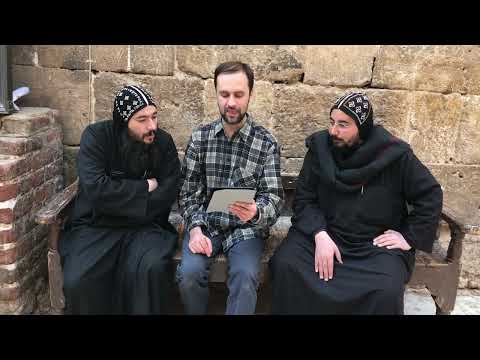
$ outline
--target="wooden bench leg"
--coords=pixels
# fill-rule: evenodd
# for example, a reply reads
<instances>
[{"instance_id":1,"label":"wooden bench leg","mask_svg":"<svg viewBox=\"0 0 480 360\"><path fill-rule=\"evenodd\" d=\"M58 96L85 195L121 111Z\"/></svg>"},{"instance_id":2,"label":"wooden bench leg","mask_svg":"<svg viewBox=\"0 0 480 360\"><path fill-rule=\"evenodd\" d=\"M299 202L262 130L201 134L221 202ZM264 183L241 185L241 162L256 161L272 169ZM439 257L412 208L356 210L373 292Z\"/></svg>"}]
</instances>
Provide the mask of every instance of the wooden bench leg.
<instances>
[{"instance_id":1,"label":"wooden bench leg","mask_svg":"<svg viewBox=\"0 0 480 360\"><path fill-rule=\"evenodd\" d=\"M49 225L49 238L48 261L49 286L51 306L57 311L62 310L65 306L65 299L63 291L63 274L61 266L60 256L58 252L58 241L60 230L60 224L58 221Z\"/></svg>"},{"instance_id":2,"label":"wooden bench leg","mask_svg":"<svg viewBox=\"0 0 480 360\"><path fill-rule=\"evenodd\" d=\"M437 304L438 303L435 303L436 309L436 315L449 315L452 313L449 311L445 311L440 308Z\"/></svg>"}]
</instances>

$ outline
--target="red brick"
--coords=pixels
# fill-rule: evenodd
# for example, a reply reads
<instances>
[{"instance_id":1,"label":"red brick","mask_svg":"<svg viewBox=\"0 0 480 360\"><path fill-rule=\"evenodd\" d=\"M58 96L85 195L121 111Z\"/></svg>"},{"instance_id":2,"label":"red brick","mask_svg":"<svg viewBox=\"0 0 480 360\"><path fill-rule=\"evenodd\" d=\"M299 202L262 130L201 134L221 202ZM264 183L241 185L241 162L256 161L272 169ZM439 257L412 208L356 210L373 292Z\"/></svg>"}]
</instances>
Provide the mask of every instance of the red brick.
<instances>
[{"instance_id":1,"label":"red brick","mask_svg":"<svg viewBox=\"0 0 480 360\"><path fill-rule=\"evenodd\" d=\"M4 209L0 209L0 223L6 224L10 224L12 223L14 218L12 209L8 208L2 208Z\"/></svg>"},{"instance_id":2,"label":"red brick","mask_svg":"<svg viewBox=\"0 0 480 360\"><path fill-rule=\"evenodd\" d=\"M21 294L20 288L20 284L17 283L15 286L8 287L4 287L0 288L0 300L3 301L10 301L15 300L19 298Z\"/></svg>"},{"instance_id":3,"label":"red brick","mask_svg":"<svg viewBox=\"0 0 480 360\"><path fill-rule=\"evenodd\" d=\"M18 158L8 159L0 159L0 181L4 181L13 179L24 173L28 171L28 164L23 156Z\"/></svg>"},{"instance_id":4,"label":"red brick","mask_svg":"<svg viewBox=\"0 0 480 360\"><path fill-rule=\"evenodd\" d=\"M0 244L9 243L14 242L16 239L16 235L13 229L7 229L9 230L4 230L0 231Z\"/></svg>"},{"instance_id":5,"label":"red brick","mask_svg":"<svg viewBox=\"0 0 480 360\"><path fill-rule=\"evenodd\" d=\"M5 155L22 155L26 153L27 152L26 147L27 149L26 144L29 140L30 139L22 138L13 138L1 137L0 140L0 154Z\"/></svg>"},{"instance_id":6,"label":"red brick","mask_svg":"<svg viewBox=\"0 0 480 360\"><path fill-rule=\"evenodd\" d=\"M41 185L45 180L46 169L45 168L41 168L33 174L32 173L31 180L31 188L35 188Z\"/></svg>"},{"instance_id":7,"label":"red brick","mask_svg":"<svg viewBox=\"0 0 480 360\"><path fill-rule=\"evenodd\" d=\"M34 191L30 191L18 199L14 207L13 212L15 217L18 218L22 216L31 209L35 198L34 193Z\"/></svg>"},{"instance_id":8,"label":"red brick","mask_svg":"<svg viewBox=\"0 0 480 360\"><path fill-rule=\"evenodd\" d=\"M47 165L45 168L45 181L47 181L58 175L62 175L62 168L63 162L60 160L56 160L56 161L52 163Z\"/></svg>"},{"instance_id":9,"label":"red brick","mask_svg":"<svg viewBox=\"0 0 480 360\"><path fill-rule=\"evenodd\" d=\"M11 184L0 184L0 201L5 201L14 198L18 195L19 190L19 186L16 182Z\"/></svg>"},{"instance_id":10,"label":"red brick","mask_svg":"<svg viewBox=\"0 0 480 360\"><path fill-rule=\"evenodd\" d=\"M11 264L19 260L24 257L27 252L31 249L32 245L32 234L28 234L23 240L16 243L13 247L6 250L0 250L0 265Z\"/></svg>"}]
</instances>

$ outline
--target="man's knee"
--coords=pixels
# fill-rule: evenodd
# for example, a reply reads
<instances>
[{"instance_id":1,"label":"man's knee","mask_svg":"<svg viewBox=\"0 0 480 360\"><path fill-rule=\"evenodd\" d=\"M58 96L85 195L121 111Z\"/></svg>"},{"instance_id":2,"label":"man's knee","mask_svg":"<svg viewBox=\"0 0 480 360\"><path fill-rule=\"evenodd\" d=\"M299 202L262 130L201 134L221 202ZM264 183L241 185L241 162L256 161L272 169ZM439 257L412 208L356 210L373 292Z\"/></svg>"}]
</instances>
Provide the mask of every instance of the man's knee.
<instances>
[{"instance_id":1,"label":"man's knee","mask_svg":"<svg viewBox=\"0 0 480 360\"><path fill-rule=\"evenodd\" d=\"M145 254L142 258L141 262L140 269L147 274L166 274L171 271L172 264L171 259L168 259L163 256L163 253L159 253L159 252L152 249Z\"/></svg>"},{"instance_id":2,"label":"man's knee","mask_svg":"<svg viewBox=\"0 0 480 360\"><path fill-rule=\"evenodd\" d=\"M390 281L384 283L381 287L378 292L379 300L382 303L396 303L403 298L404 294L404 285L398 281Z\"/></svg>"},{"instance_id":3,"label":"man's knee","mask_svg":"<svg viewBox=\"0 0 480 360\"><path fill-rule=\"evenodd\" d=\"M204 284L208 283L208 272L203 263L198 261L182 261L177 267L176 274L175 278L177 283L183 288L188 288L195 285L200 284Z\"/></svg>"},{"instance_id":4,"label":"man's knee","mask_svg":"<svg viewBox=\"0 0 480 360\"><path fill-rule=\"evenodd\" d=\"M260 269L260 264L252 263L244 263L240 266L235 266L237 267L231 269L229 275L231 282L243 288L254 289L258 288Z\"/></svg>"}]
</instances>

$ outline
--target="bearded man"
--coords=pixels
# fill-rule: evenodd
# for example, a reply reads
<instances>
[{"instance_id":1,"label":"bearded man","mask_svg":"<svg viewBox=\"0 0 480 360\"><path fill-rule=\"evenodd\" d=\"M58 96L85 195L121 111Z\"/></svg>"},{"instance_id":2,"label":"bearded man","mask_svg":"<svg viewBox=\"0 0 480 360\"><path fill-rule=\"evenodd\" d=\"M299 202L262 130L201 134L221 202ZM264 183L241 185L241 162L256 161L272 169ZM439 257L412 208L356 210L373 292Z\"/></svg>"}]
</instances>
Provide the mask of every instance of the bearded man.
<instances>
[{"instance_id":1,"label":"bearded man","mask_svg":"<svg viewBox=\"0 0 480 360\"><path fill-rule=\"evenodd\" d=\"M220 117L211 123L200 127L194 131L187 146L182 167L182 185L179 197L179 203L185 223L185 236L183 241L182 258L177 270L177 280L182 300L187 314L206 314L208 304L208 278L211 264L215 256L221 252L226 254L228 261L228 285L229 293L226 306L226 315L255 313L259 283L260 261L264 247L264 240L268 235L269 227L275 223L279 215L283 200L283 190L280 174L280 148L274 136L266 129L257 123L247 111L252 94L254 82L254 72L247 64L239 62L226 62L218 66L214 73L214 81ZM214 189L223 187L248 187L256 190L254 200L249 202L233 202L227 212L205 212Z\"/></svg>"},{"instance_id":2,"label":"bearded man","mask_svg":"<svg viewBox=\"0 0 480 360\"><path fill-rule=\"evenodd\" d=\"M178 193L180 173L180 164L174 140L168 133L158 128L157 107L150 93L139 86L129 85L119 91L114 99L113 119L94 123L86 127L82 135L77 160L77 170L79 178L78 193L69 222L62 234L59 247L62 263L67 314L163 314L170 311L173 282L173 254L176 247L178 233L168 221L169 213Z\"/></svg>"},{"instance_id":3,"label":"bearded man","mask_svg":"<svg viewBox=\"0 0 480 360\"><path fill-rule=\"evenodd\" d=\"M373 107L364 93L351 92L340 97L331 108L329 129L314 133L306 139L307 152L298 180L293 208L292 225L286 238L270 260L273 295L272 311L276 314L403 314L404 290L414 267L416 249L431 253L441 212L443 197L441 187L429 171L414 154L409 145L373 122Z\"/></svg>"}]
</instances>

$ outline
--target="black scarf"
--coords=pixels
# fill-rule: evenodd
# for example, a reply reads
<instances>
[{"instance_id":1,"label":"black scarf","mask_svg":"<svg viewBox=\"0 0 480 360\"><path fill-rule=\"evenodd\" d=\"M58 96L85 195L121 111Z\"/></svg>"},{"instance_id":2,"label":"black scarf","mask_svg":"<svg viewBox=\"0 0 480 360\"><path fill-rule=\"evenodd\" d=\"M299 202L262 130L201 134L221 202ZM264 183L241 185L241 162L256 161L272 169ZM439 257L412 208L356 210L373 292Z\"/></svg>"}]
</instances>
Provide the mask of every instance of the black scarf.
<instances>
[{"instance_id":1,"label":"black scarf","mask_svg":"<svg viewBox=\"0 0 480 360\"><path fill-rule=\"evenodd\" d=\"M349 156L334 156L335 151L332 144L327 129L313 134L306 141L306 145L313 153L315 160L313 167L313 171L320 179L324 183L328 185L332 185L338 190L344 192L350 192L359 190L365 184L387 166L411 149L408 144L394 136L381 126L374 126L367 141L361 144L357 145Z\"/></svg>"}]
</instances>

